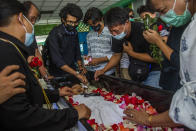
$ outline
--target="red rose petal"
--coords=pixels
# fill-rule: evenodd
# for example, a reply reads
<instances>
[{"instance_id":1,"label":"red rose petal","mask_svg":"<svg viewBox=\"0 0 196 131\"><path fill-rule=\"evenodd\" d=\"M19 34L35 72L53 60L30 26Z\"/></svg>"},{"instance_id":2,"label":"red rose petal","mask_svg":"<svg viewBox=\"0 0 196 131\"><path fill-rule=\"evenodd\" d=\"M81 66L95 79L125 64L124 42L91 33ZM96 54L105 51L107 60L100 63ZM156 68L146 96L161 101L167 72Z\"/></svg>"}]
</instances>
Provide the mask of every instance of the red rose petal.
<instances>
[{"instance_id":1,"label":"red rose petal","mask_svg":"<svg viewBox=\"0 0 196 131\"><path fill-rule=\"evenodd\" d=\"M119 127L117 126L119 125L116 124L112 125L112 129L115 131L117 131Z\"/></svg>"}]
</instances>

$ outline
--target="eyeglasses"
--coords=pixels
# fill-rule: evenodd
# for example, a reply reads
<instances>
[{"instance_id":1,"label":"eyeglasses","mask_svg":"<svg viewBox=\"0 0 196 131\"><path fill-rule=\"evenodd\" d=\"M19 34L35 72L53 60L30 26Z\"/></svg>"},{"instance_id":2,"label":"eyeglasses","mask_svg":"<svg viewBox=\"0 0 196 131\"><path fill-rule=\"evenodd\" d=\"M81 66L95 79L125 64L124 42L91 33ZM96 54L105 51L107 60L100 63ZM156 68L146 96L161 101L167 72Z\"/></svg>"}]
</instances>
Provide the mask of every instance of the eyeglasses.
<instances>
[{"instance_id":1,"label":"eyeglasses","mask_svg":"<svg viewBox=\"0 0 196 131\"><path fill-rule=\"evenodd\" d=\"M66 24L73 25L78 25L78 21L72 21L66 20Z\"/></svg>"}]
</instances>

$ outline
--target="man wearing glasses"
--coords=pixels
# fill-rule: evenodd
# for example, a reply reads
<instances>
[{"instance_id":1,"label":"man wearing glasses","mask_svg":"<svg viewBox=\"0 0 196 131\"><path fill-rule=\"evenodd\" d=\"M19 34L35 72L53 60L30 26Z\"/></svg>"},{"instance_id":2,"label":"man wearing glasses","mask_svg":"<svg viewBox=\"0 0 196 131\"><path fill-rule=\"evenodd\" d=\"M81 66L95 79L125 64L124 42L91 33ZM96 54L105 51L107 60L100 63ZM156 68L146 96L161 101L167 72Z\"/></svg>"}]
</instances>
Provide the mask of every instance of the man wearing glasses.
<instances>
[{"instance_id":1,"label":"man wearing glasses","mask_svg":"<svg viewBox=\"0 0 196 131\"><path fill-rule=\"evenodd\" d=\"M25 1L23 4L25 8L28 11L24 14L32 24L35 25L35 24L41 17L41 16L40 12L38 8L33 2L29 1ZM28 47L29 52L30 54L28 55L32 56L36 56L37 57L43 62L42 56L41 55L38 49L37 42L34 36L34 40L33 43L29 46ZM50 79L53 77L51 76L49 76L48 73L47 68L46 70L44 63L40 68L39 66L39 70L43 78Z\"/></svg>"},{"instance_id":2,"label":"man wearing glasses","mask_svg":"<svg viewBox=\"0 0 196 131\"><path fill-rule=\"evenodd\" d=\"M85 84L88 82L86 78L83 74L86 73L86 69L83 67L82 62L79 43L78 36L76 28L78 26L78 22L82 19L83 15L82 10L77 5L68 3L60 12L59 15L61 19L62 23L62 24L56 27L50 32L48 37L46 40L46 45L48 46L49 52L49 73L54 76L57 77L61 77L67 75L65 74L70 74L75 76L77 78L83 83ZM79 69L82 73L80 75L80 73L76 71L76 62L77 64Z\"/></svg>"}]
</instances>

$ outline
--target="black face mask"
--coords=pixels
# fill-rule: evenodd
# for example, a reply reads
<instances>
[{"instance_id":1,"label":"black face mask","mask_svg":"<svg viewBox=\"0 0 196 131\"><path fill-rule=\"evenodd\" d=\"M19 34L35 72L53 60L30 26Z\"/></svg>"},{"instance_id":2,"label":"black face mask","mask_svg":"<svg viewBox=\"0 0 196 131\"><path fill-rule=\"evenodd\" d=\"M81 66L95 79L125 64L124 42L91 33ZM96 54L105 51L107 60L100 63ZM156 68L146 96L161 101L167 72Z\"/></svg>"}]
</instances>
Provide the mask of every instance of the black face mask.
<instances>
[{"instance_id":1,"label":"black face mask","mask_svg":"<svg viewBox=\"0 0 196 131\"><path fill-rule=\"evenodd\" d=\"M99 24L96 26L91 26L94 31L97 32L101 29L101 25Z\"/></svg>"},{"instance_id":2,"label":"black face mask","mask_svg":"<svg viewBox=\"0 0 196 131\"><path fill-rule=\"evenodd\" d=\"M70 30L70 32L75 30L77 27L77 26L68 25L64 26L66 27L69 32Z\"/></svg>"}]
</instances>

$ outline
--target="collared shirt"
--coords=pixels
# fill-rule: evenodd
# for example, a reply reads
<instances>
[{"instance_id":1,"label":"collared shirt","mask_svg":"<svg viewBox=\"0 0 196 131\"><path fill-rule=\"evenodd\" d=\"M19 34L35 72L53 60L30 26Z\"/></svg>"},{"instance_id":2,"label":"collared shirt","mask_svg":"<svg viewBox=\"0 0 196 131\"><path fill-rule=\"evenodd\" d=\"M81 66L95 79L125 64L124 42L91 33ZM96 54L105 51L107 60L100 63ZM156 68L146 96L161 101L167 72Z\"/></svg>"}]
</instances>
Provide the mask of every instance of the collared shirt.
<instances>
[{"instance_id":1,"label":"collared shirt","mask_svg":"<svg viewBox=\"0 0 196 131\"><path fill-rule=\"evenodd\" d=\"M93 30L89 32L89 34L87 36L88 52L88 56L92 56L92 58L96 58L107 57L110 61L111 56L112 58L112 54L113 54L111 49L112 45L112 37L108 29L108 27L104 27L103 31L99 34ZM106 62L102 63L96 66L90 67L90 70L93 71L99 70L104 68L107 64L109 62ZM104 74L109 75L113 73L114 73L114 69L109 70Z\"/></svg>"},{"instance_id":2,"label":"collared shirt","mask_svg":"<svg viewBox=\"0 0 196 131\"><path fill-rule=\"evenodd\" d=\"M188 26L184 32L181 39L180 46L180 73L181 83L182 87L176 92L173 98L170 109L170 116L175 123L183 124L184 125L193 130L196 130L196 60L196 32L196 14L195 14L192 21Z\"/></svg>"},{"instance_id":3,"label":"collared shirt","mask_svg":"<svg viewBox=\"0 0 196 131\"><path fill-rule=\"evenodd\" d=\"M73 69L76 69L76 65L75 65L78 60L81 60L81 56L80 49L77 32L75 32L69 33L65 31L66 29L63 24L61 24L53 29L50 33L47 39L46 38L46 43L49 49L50 62L49 67L49 73L54 76L62 76L68 73L63 71L61 69L62 66L67 65Z\"/></svg>"}]
</instances>

